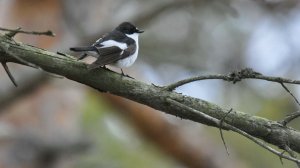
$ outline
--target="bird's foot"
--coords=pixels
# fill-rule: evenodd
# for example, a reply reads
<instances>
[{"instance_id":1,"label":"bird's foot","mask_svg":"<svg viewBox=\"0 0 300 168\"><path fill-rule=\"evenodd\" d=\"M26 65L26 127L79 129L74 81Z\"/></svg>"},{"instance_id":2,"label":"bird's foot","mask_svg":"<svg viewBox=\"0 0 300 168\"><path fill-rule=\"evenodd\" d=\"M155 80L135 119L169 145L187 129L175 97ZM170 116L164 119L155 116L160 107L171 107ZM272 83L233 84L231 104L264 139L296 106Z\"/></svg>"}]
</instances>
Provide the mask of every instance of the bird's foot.
<instances>
[{"instance_id":1,"label":"bird's foot","mask_svg":"<svg viewBox=\"0 0 300 168\"><path fill-rule=\"evenodd\" d=\"M124 73L122 69L121 70L121 75L132 79L136 79Z\"/></svg>"}]
</instances>

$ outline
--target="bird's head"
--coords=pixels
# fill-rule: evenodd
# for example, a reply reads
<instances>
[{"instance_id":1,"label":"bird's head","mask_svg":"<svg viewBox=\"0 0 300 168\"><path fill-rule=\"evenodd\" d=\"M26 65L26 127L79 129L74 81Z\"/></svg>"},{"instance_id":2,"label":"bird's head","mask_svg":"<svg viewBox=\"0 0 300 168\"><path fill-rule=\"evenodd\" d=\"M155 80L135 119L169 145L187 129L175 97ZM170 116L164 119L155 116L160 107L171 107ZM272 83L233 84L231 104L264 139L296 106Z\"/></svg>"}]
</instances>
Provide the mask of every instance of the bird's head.
<instances>
[{"instance_id":1,"label":"bird's head","mask_svg":"<svg viewBox=\"0 0 300 168\"><path fill-rule=\"evenodd\" d=\"M137 33L139 34L145 32L142 30L140 30L135 26L129 22L124 22L122 23L115 29L125 34L130 35Z\"/></svg>"}]
</instances>

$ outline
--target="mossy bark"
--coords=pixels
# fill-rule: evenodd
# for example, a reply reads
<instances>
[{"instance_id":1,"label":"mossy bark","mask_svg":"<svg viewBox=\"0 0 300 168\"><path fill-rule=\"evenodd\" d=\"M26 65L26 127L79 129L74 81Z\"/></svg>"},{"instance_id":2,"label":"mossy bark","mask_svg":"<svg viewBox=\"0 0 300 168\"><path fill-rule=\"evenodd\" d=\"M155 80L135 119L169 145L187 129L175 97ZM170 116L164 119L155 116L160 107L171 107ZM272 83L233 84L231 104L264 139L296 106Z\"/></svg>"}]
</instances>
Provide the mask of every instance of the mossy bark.
<instances>
[{"instance_id":1,"label":"mossy bark","mask_svg":"<svg viewBox=\"0 0 300 168\"><path fill-rule=\"evenodd\" d=\"M219 120L225 116L229 109L222 108L212 103L199 99L183 95L175 92L171 92L159 87L141 82L130 78L124 77L118 74L101 68L89 71L85 63L78 61L71 56L58 54L41 49L32 46L16 43L9 38L3 35L0 35L0 62L12 62L24 64L15 58L20 58L37 66L48 72L63 76L71 80L76 81L101 91L103 91L126 98L164 112L181 118L208 125L218 127L217 125L195 113L185 109L180 108L167 101L167 99L171 99L189 107L193 108ZM282 148L287 145L294 151L300 152L300 132L288 127L283 127L276 122L259 117L249 115L245 113L234 110L226 117L225 122L246 132L253 136L261 139Z\"/></svg>"}]
</instances>

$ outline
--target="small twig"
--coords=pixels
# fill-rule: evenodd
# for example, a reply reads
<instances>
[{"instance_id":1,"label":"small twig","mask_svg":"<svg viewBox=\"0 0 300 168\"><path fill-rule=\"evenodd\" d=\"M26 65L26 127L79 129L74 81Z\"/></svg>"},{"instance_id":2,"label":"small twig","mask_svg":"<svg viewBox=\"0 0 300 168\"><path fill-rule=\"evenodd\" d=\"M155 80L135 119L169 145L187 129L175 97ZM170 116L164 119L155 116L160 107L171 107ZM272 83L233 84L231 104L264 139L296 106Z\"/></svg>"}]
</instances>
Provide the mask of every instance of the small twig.
<instances>
[{"instance_id":1,"label":"small twig","mask_svg":"<svg viewBox=\"0 0 300 168\"><path fill-rule=\"evenodd\" d=\"M7 66L6 62L1 62L1 63L7 74L10 79L16 88L17 87L18 87L17 83L13 76L9 70L8 66Z\"/></svg>"},{"instance_id":2,"label":"small twig","mask_svg":"<svg viewBox=\"0 0 300 168\"><path fill-rule=\"evenodd\" d=\"M35 35L42 35L54 37L56 35L51 31L49 30L44 32L30 31L24 31L20 29L22 28L13 29L9 29L0 27L0 30L3 31L7 31L10 33L4 34L9 37L13 37L18 33L28 34Z\"/></svg>"},{"instance_id":3,"label":"small twig","mask_svg":"<svg viewBox=\"0 0 300 168\"><path fill-rule=\"evenodd\" d=\"M289 89L285 86L283 82L279 82L286 91L292 96L296 103L300 106L300 104L298 100Z\"/></svg>"},{"instance_id":4,"label":"small twig","mask_svg":"<svg viewBox=\"0 0 300 168\"><path fill-rule=\"evenodd\" d=\"M230 154L227 146L224 138L222 129L223 123L225 119L232 110L232 107L224 116L220 121L220 124L219 129L222 141L228 155L229 157Z\"/></svg>"},{"instance_id":5,"label":"small twig","mask_svg":"<svg viewBox=\"0 0 300 168\"><path fill-rule=\"evenodd\" d=\"M220 125L220 121L219 120L208 115L192 108L183 104L180 103L175 100L171 99L172 98L167 98L167 102L168 102L182 108L187 110L193 114L194 114L202 118L204 118L210 122L211 122L212 125L218 126ZM228 125L224 123L222 128L228 130L227 126Z\"/></svg>"},{"instance_id":6,"label":"small twig","mask_svg":"<svg viewBox=\"0 0 300 168\"><path fill-rule=\"evenodd\" d=\"M285 126L293 120L299 117L300 117L300 111L296 111L298 112L295 112L291 114L290 114L287 116L281 121L278 122L280 123L284 126Z\"/></svg>"},{"instance_id":7,"label":"small twig","mask_svg":"<svg viewBox=\"0 0 300 168\"><path fill-rule=\"evenodd\" d=\"M299 160L295 158L284 154L269 146L265 145L265 143L261 142L251 135L235 127L224 122L222 125L224 126L222 127L233 131L247 138L255 143L260 146L274 154L280 157L294 162L298 164L300 164L300 160ZM220 127L220 120L219 120L197 110L185 105L178 102L170 98L168 98L167 101L168 102L181 108L205 118L206 119L209 121L210 121ZM207 115L207 119L206 117Z\"/></svg>"},{"instance_id":8,"label":"small twig","mask_svg":"<svg viewBox=\"0 0 300 168\"><path fill-rule=\"evenodd\" d=\"M290 146L285 145L284 148L285 151L292 157L296 159L297 156L296 155L289 147ZM298 168L300 168L300 163L296 163Z\"/></svg>"},{"instance_id":9,"label":"small twig","mask_svg":"<svg viewBox=\"0 0 300 168\"><path fill-rule=\"evenodd\" d=\"M284 165L283 161L282 156L286 151L282 151L279 157L281 164Z\"/></svg>"},{"instance_id":10,"label":"small twig","mask_svg":"<svg viewBox=\"0 0 300 168\"><path fill-rule=\"evenodd\" d=\"M296 112L288 116L280 122L283 126L285 126L290 122L295 119L299 117L300 115L299 111L297 112ZM300 105L300 104L298 100L293 94L284 84L285 83L279 82L284 89L292 96L294 100L297 104L299 107Z\"/></svg>"},{"instance_id":11,"label":"small twig","mask_svg":"<svg viewBox=\"0 0 300 168\"><path fill-rule=\"evenodd\" d=\"M6 54L8 54L12 57L19 61L20 64L22 64L35 68L40 69L39 67L34 64L27 61L13 54L10 54L9 49L6 47L0 47L2 49L8 53ZM11 74L7 65L6 62L1 62L1 63L9 77L12 82L16 87L18 86L17 83L12 74Z\"/></svg>"},{"instance_id":12,"label":"small twig","mask_svg":"<svg viewBox=\"0 0 300 168\"><path fill-rule=\"evenodd\" d=\"M230 73L227 75L218 74L214 75L206 75L188 78L169 85L164 87L165 89L166 90L171 91L183 85L193 82L202 80L217 79L228 81L230 81L234 83L241 81L243 79L258 79L262 80L275 82L282 83L296 84L300 84L300 80L295 80L284 78L278 77L266 76L254 71L250 68L246 68L239 71L237 71Z\"/></svg>"}]
</instances>

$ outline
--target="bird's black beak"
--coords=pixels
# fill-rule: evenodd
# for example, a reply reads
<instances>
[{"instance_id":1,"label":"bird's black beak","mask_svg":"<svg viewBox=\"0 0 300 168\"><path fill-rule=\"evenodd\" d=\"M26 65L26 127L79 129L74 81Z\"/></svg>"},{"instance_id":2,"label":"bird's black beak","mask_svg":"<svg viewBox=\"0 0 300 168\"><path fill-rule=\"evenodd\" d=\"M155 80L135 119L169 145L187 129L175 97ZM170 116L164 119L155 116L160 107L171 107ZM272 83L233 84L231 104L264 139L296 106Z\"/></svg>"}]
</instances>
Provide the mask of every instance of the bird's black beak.
<instances>
[{"instance_id":1,"label":"bird's black beak","mask_svg":"<svg viewBox=\"0 0 300 168\"><path fill-rule=\"evenodd\" d=\"M145 31L137 29L137 33L143 33Z\"/></svg>"}]
</instances>

